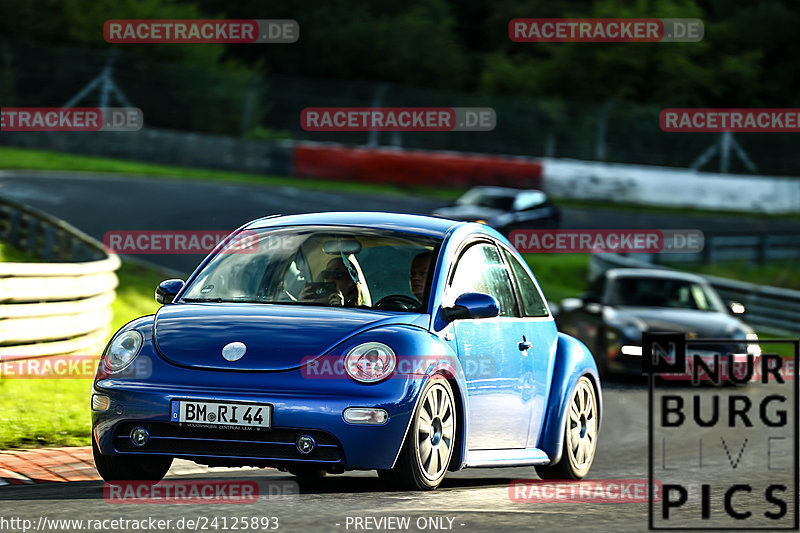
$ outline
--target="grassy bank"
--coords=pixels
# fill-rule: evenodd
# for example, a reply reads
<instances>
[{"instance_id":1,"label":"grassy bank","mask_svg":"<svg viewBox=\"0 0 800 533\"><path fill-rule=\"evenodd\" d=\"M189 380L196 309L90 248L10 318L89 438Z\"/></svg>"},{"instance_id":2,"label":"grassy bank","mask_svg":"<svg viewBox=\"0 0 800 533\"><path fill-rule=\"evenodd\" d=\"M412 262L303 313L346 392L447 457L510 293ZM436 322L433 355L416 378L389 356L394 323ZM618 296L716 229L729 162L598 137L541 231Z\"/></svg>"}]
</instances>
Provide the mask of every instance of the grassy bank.
<instances>
[{"instance_id":1,"label":"grassy bank","mask_svg":"<svg viewBox=\"0 0 800 533\"><path fill-rule=\"evenodd\" d=\"M0 262L12 262L25 263L38 261L34 255L19 249L4 242L0 242Z\"/></svg>"},{"instance_id":2,"label":"grassy bank","mask_svg":"<svg viewBox=\"0 0 800 533\"><path fill-rule=\"evenodd\" d=\"M164 177L173 179L202 180L264 186L288 186L318 190L331 190L342 192L396 194L416 194L453 200L463 193L463 189L405 186L365 183L354 181L339 181L281 176L153 164L135 161L35 150L0 147L0 169L19 170L94 172L153 178Z\"/></svg>"},{"instance_id":3,"label":"grassy bank","mask_svg":"<svg viewBox=\"0 0 800 533\"><path fill-rule=\"evenodd\" d=\"M547 300L552 303L558 303L565 298L580 296L585 290L588 278L590 254L553 254L523 254L524 258L528 263L537 279Z\"/></svg>"},{"instance_id":4,"label":"grassy bank","mask_svg":"<svg viewBox=\"0 0 800 533\"><path fill-rule=\"evenodd\" d=\"M91 385L91 379L0 379L0 448L90 445L91 425L89 405ZM119 284L113 308L112 326L114 331L134 318L155 312L158 306L153 297L155 286L166 277L157 270L125 261L118 272ZM16 261L18 257L32 258L7 245L0 244L0 256L6 261Z\"/></svg>"},{"instance_id":5,"label":"grassy bank","mask_svg":"<svg viewBox=\"0 0 800 533\"><path fill-rule=\"evenodd\" d=\"M740 281L773 286L791 289L800 290L800 269L796 268L799 262L790 260L772 261L767 264L754 264L747 262L720 262L708 265L702 264L679 264L674 266L677 268L703 274L733 279Z\"/></svg>"}]
</instances>

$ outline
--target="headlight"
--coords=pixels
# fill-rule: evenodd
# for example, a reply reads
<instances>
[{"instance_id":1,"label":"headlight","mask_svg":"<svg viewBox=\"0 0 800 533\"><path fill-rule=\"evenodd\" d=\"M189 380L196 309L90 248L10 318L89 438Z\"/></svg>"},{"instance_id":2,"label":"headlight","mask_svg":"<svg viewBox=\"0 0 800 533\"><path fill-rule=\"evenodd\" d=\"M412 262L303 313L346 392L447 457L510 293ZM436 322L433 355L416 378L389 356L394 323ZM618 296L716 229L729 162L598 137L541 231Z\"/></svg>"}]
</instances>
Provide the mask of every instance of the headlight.
<instances>
[{"instance_id":1,"label":"headlight","mask_svg":"<svg viewBox=\"0 0 800 533\"><path fill-rule=\"evenodd\" d=\"M384 379L392 373L396 366L396 356L393 350L387 345L377 342L368 342L357 346L349 351L345 357L344 366L348 375L356 381L367 383L373 383Z\"/></svg>"},{"instance_id":2,"label":"headlight","mask_svg":"<svg viewBox=\"0 0 800 533\"><path fill-rule=\"evenodd\" d=\"M115 337L112 341L105 355L104 362L106 369L110 372L117 372L123 369L129 365L140 351L143 343L143 337L138 331L130 330Z\"/></svg>"},{"instance_id":3,"label":"headlight","mask_svg":"<svg viewBox=\"0 0 800 533\"><path fill-rule=\"evenodd\" d=\"M761 349L760 344L752 344L748 343L747 349L747 353L751 354L755 357L760 356L762 352ZM746 333L746 339L752 341L759 341L758 337L756 333Z\"/></svg>"}]
</instances>

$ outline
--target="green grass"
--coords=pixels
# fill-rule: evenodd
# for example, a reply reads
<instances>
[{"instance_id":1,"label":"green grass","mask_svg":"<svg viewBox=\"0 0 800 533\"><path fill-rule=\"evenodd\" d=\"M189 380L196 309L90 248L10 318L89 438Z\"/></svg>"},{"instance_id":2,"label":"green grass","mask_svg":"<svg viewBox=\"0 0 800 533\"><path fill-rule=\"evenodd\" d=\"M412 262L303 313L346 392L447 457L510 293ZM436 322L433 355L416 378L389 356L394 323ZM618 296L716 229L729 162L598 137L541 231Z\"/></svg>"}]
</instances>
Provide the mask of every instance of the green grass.
<instances>
[{"instance_id":1,"label":"green grass","mask_svg":"<svg viewBox=\"0 0 800 533\"><path fill-rule=\"evenodd\" d=\"M537 279L547 300L551 303L558 303L565 298L580 296L586 289L588 277L590 254L538 254L531 253L522 255L528 263Z\"/></svg>"},{"instance_id":2,"label":"green grass","mask_svg":"<svg viewBox=\"0 0 800 533\"><path fill-rule=\"evenodd\" d=\"M794 357L793 345L782 343L780 344L761 344L762 353L774 353L779 355L784 358L791 359ZM776 340L782 340L787 339L787 336L781 336L763 333L764 332L757 332L759 340L767 340L771 339ZM746 315L744 319L746 321Z\"/></svg>"},{"instance_id":3,"label":"green grass","mask_svg":"<svg viewBox=\"0 0 800 533\"><path fill-rule=\"evenodd\" d=\"M31 262L36 262L37 258L33 254L29 253L7 243L0 242L0 262L18 262L22 263Z\"/></svg>"},{"instance_id":4,"label":"green grass","mask_svg":"<svg viewBox=\"0 0 800 533\"><path fill-rule=\"evenodd\" d=\"M134 263L123 261L121 268L117 272L119 282L116 299L112 305L113 314L112 325L112 331L116 331L128 322L141 316L155 313L160 306L154 299L155 288L160 282L169 277L156 269Z\"/></svg>"},{"instance_id":5,"label":"green grass","mask_svg":"<svg viewBox=\"0 0 800 533\"><path fill-rule=\"evenodd\" d=\"M91 432L90 399L91 379L45 379L39 380L17 379L0 379L0 449L23 447L89 445Z\"/></svg>"},{"instance_id":6,"label":"green grass","mask_svg":"<svg viewBox=\"0 0 800 533\"><path fill-rule=\"evenodd\" d=\"M773 261L762 265L739 261L719 262L708 265L704 264L678 264L673 267L684 270L742 281L791 289L800 290L800 271L797 267L798 261L787 260L783 261Z\"/></svg>"},{"instance_id":7,"label":"green grass","mask_svg":"<svg viewBox=\"0 0 800 533\"><path fill-rule=\"evenodd\" d=\"M89 406L91 386L91 379L0 379L0 449L15 447L66 446L90 445L91 419ZM155 269L124 261L117 273L119 280L116 299L113 305L113 332L132 319L155 312L159 307L153 296L156 285L167 277ZM7 250L9 246L0 246L0 252Z\"/></svg>"},{"instance_id":8,"label":"green grass","mask_svg":"<svg viewBox=\"0 0 800 533\"><path fill-rule=\"evenodd\" d=\"M153 164L127 160L53 152L49 151L0 147L0 168L5 169L97 172L155 178L162 177L177 179L215 181L267 186L288 186L320 190L333 190L341 192L397 194L416 194L447 199L455 199L463 193L465 189L436 188L365 183L354 181L340 181L282 176L278 176Z\"/></svg>"}]
</instances>

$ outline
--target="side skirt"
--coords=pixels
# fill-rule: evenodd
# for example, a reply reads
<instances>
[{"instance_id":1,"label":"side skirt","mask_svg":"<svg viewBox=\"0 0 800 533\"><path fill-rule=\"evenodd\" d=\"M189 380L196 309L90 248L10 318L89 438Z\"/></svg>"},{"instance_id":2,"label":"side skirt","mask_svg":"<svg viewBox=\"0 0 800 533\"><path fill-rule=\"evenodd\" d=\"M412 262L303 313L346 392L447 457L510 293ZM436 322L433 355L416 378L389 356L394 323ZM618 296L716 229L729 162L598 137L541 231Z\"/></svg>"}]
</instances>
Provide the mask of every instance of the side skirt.
<instances>
[{"instance_id":1,"label":"side skirt","mask_svg":"<svg viewBox=\"0 0 800 533\"><path fill-rule=\"evenodd\" d=\"M513 466L540 465L546 465L550 463L550 459L545 452L537 448L530 448L526 449L481 450L468 450L464 468L469 468Z\"/></svg>"}]
</instances>

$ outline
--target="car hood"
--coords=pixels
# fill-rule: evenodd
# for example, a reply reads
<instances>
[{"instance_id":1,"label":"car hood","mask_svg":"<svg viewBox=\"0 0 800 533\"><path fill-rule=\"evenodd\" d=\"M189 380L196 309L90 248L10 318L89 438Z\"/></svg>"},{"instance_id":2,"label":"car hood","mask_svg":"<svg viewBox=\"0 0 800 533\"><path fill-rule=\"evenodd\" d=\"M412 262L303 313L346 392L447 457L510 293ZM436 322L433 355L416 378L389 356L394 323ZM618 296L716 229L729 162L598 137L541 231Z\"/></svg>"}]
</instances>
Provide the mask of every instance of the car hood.
<instances>
[{"instance_id":1,"label":"car hood","mask_svg":"<svg viewBox=\"0 0 800 533\"><path fill-rule=\"evenodd\" d=\"M425 316L413 313L400 313L355 309L308 306L257 304L194 303L163 306L155 316L154 335L156 349L166 360L179 365L198 368L223 370L266 371L288 370L306 364L356 333L382 324L413 323ZM222 357L222 348L235 341L246 344L246 354L236 361L229 361Z\"/></svg>"},{"instance_id":2,"label":"car hood","mask_svg":"<svg viewBox=\"0 0 800 533\"><path fill-rule=\"evenodd\" d=\"M723 313L685 309L662 308L622 307L615 307L616 311L623 315L629 315L643 322L647 330L652 332L667 331L694 333L700 338L741 338L741 331L749 332L749 328L737 319Z\"/></svg>"},{"instance_id":3,"label":"car hood","mask_svg":"<svg viewBox=\"0 0 800 533\"><path fill-rule=\"evenodd\" d=\"M468 205L457 205L453 206L440 208L434 211L433 214L444 217L459 220L470 221L483 220L487 221L501 215L507 212L499 209L480 206Z\"/></svg>"}]
</instances>

